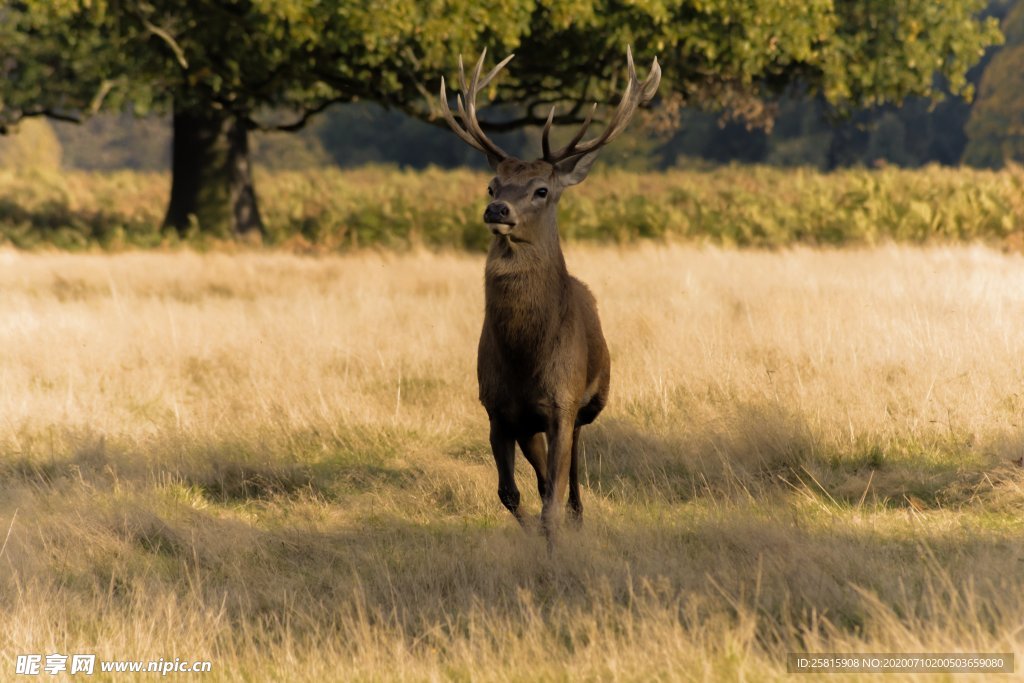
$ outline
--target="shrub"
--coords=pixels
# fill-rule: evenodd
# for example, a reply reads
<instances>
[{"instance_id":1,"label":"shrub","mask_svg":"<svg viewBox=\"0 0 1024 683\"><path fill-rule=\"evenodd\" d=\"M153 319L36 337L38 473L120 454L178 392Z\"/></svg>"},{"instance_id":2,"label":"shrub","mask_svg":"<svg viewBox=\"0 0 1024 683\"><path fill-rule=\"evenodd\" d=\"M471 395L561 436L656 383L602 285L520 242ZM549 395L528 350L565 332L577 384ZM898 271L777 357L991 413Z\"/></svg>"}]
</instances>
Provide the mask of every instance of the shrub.
<instances>
[{"instance_id":1,"label":"shrub","mask_svg":"<svg viewBox=\"0 0 1024 683\"><path fill-rule=\"evenodd\" d=\"M687 240L745 247L774 248L789 245L868 245L888 240L923 243L975 240L1020 244L1024 226L1024 172L1018 167L995 171L931 167L923 169L847 170L826 174L811 170L732 166L705 171L670 171L662 173L600 172L567 193L562 202L560 223L564 239L625 243L641 240ZM260 172L257 180L269 245L298 244L332 250L372 247L403 249L417 247L483 250L490 238L480 219L488 176L472 171L406 171L381 166L354 170L320 169L314 171ZM147 247L179 241L160 229L170 178L160 173L61 172L36 169L0 169L0 242L23 248L50 245L66 249ZM185 240L204 247L209 241L194 234Z\"/></svg>"}]
</instances>

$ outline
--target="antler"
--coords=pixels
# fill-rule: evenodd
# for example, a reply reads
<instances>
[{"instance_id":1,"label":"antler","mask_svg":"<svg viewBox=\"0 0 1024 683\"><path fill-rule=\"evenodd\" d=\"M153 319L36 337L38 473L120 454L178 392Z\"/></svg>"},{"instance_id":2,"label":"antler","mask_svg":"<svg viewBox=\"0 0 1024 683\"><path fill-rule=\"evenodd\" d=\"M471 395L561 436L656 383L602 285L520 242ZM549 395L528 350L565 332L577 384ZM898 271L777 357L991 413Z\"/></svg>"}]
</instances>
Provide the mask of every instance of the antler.
<instances>
[{"instance_id":1,"label":"antler","mask_svg":"<svg viewBox=\"0 0 1024 683\"><path fill-rule=\"evenodd\" d=\"M484 48L475 66L468 89L461 54L459 58L459 77L462 94L457 96L457 106L462 125L457 122L449 108L444 77L441 78L440 97L443 116L451 128L463 141L497 161L505 160L510 156L485 135L476 118L476 98L479 91L490 83L499 72L515 55L510 55L495 66L485 77L480 78L487 48Z\"/></svg>"},{"instance_id":2,"label":"antler","mask_svg":"<svg viewBox=\"0 0 1024 683\"><path fill-rule=\"evenodd\" d=\"M641 83L637 76L630 47L627 45L627 60L629 80L616 111L604 132L596 138L580 143L590 124L597 106L596 102L577 132L567 145L552 154L550 147L549 135L556 109L553 105L542 132L542 143L543 159L551 163L555 163L591 152L609 143L624 131L639 106L648 102L653 98L660 83L661 71L657 58L653 60L652 67L646 79Z\"/></svg>"}]
</instances>

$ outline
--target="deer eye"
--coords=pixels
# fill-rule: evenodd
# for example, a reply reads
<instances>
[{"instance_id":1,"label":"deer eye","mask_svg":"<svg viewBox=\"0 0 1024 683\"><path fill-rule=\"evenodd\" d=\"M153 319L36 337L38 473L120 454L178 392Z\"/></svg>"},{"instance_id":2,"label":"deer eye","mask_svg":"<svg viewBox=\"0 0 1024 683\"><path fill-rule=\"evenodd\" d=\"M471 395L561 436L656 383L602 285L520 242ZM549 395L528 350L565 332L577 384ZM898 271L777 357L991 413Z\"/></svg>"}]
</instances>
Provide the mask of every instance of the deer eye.
<instances>
[{"instance_id":1,"label":"deer eye","mask_svg":"<svg viewBox=\"0 0 1024 683\"><path fill-rule=\"evenodd\" d=\"M548 189L543 187L537 189L534 193L534 198L545 198L548 194Z\"/></svg>"},{"instance_id":2,"label":"deer eye","mask_svg":"<svg viewBox=\"0 0 1024 683\"><path fill-rule=\"evenodd\" d=\"M493 197L494 195L493 187L489 186L488 185L487 191L489 196Z\"/></svg>"}]
</instances>

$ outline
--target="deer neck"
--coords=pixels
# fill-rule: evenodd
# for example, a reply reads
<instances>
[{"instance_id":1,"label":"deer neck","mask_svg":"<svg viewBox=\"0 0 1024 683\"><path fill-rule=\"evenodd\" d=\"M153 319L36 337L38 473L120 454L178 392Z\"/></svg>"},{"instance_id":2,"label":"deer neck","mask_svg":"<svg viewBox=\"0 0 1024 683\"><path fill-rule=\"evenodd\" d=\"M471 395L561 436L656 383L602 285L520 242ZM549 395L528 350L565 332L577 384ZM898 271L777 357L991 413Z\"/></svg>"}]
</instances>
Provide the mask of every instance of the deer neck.
<instances>
[{"instance_id":1,"label":"deer neck","mask_svg":"<svg viewBox=\"0 0 1024 683\"><path fill-rule=\"evenodd\" d=\"M506 237L496 237L491 245L485 271L485 325L490 325L500 341L512 348L535 349L556 331L564 310L569 288L569 276L558 238L557 226L552 220L550 225L539 233L538 239L527 242L514 241Z\"/></svg>"}]
</instances>

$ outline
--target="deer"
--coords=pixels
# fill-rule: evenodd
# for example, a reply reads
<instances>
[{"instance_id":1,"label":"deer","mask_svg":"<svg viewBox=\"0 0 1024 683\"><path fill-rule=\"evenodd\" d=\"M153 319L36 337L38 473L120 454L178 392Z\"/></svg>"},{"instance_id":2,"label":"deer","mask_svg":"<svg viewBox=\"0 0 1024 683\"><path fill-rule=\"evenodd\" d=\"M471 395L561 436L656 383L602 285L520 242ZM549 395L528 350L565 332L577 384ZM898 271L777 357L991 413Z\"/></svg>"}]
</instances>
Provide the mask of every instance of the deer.
<instances>
[{"instance_id":1,"label":"deer","mask_svg":"<svg viewBox=\"0 0 1024 683\"><path fill-rule=\"evenodd\" d=\"M528 162L509 155L486 136L477 118L476 97L515 56L511 54L482 77L486 49L482 50L468 83L461 55L458 62L461 93L455 98L461 126L451 111L443 76L440 88L441 114L457 137L484 155L495 174L486 188L490 197L482 220L492 234L484 272L485 307L477 357L478 396L488 416L490 446L498 473L498 499L524 528L526 524L514 475L516 443L535 472L542 505L540 524L552 550L567 488L567 519L574 527L582 526L583 510L579 487L580 430L594 421L608 403L612 364L593 295L585 284L569 274L559 239L556 210L563 191L585 180L601 149L623 133L639 106L654 98L662 73L656 57L645 81L638 80L630 47L626 47L628 80L618 105L601 135L583 140L593 120L596 102L569 143L553 151L549 139L556 109L552 106L542 131L542 157Z\"/></svg>"}]
</instances>

